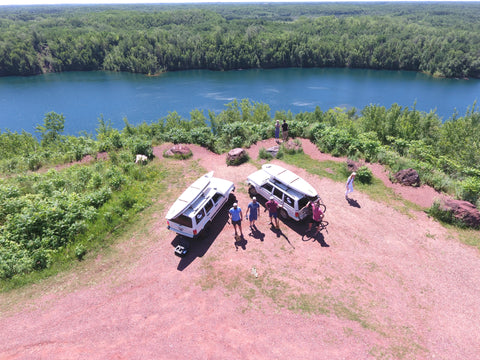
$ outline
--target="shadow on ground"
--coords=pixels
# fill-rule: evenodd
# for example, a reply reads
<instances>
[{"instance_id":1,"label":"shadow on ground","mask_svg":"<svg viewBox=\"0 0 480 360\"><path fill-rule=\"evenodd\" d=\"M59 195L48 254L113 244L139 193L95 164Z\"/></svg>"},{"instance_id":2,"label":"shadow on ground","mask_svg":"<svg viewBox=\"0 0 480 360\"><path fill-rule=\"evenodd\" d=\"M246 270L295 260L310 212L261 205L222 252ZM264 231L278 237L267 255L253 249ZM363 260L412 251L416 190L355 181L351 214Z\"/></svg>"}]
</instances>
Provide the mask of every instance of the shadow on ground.
<instances>
[{"instance_id":1,"label":"shadow on ground","mask_svg":"<svg viewBox=\"0 0 480 360\"><path fill-rule=\"evenodd\" d=\"M361 208L361 207L357 200L351 199L352 198L348 198L346 199L349 205L353 207L360 208Z\"/></svg>"},{"instance_id":2,"label":"shadow on ground","mask_svg":"<svg viewBox=\"0 0 480 360\"><path fill-rule=\"evenodd\" d=\"M229 199L215 217L210 225L203 234L200 234L198 238L191 239L178 235L175 237L171 244L175 249L179 245L183 246L188 252L181 258L176 270L182 271L188 267L196 258L203 257L216 239L225 226L229 219L228 210L232 205L234 199Z\"/></svg>"}]
</instances>

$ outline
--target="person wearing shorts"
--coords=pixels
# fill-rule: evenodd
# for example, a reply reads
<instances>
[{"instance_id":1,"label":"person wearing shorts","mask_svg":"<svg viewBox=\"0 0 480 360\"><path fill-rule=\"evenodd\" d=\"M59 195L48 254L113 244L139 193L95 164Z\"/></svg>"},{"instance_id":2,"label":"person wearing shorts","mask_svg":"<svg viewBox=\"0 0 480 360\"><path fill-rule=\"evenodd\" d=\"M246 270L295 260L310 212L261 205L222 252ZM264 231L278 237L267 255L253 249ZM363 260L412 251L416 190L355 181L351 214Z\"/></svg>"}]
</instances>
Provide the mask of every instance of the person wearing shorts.
<instances>
[{"instance_id":1,"label":"person wearing shorts","mask_svg":"<svg viewBox=\"0 0 480 360\"><path fill-rule=\"evenodd\" d=\"M312 207L312 218L307 231L311 231L313 225L315 224L317 230L315 234L315 235L318 234L320 227L322 221L324 217L324 214L319 205L319 204L318 200L313 203L309 203Z\"/></svg>"},{"instance_id":2,"label":"person wearing shorts","mask_svg":"<svg viewBox=\"0 0 480 360\"><path fill-rule=\"evenodd\" d=\"M253 201L248 204L248 207L246 213L246 219L251 221L250 222L250 228L254 227L255 225L255 221L258 219L259 215L259 208L260 206L256 199L256 197L253 197L252 200Z\"/></svg>"},{"instance_id":3,"label":"person wearing shorts","mask_svg":"<svg viewBox=\"0 0 480 360\"><path fill-rule=\"evenodd\" d=\"M266 208L269 211L270 223L278 228L279 228L278 214L277 216L279 204L275 201L273 196L271 196L269 201L266 202ZM275 220L275 224L273 223L273 219Z\"/></svg>"},{"instance_id":4,"label":"person wearing shorts","mask_svg":"<svg viewBox=\"0 0 480 360\"><path fill-rule=\"evenodd\" d=\"M229 211L229 215L233 225L235 232L235 236L237 236L237 225L238 227L240 232L240 236L243 237L243 234L241 224L243 217L241 208L240 207L239 208L237 203L234 203L232 208Z\"/></svg>"},{"instance_id":5,"label":"person wearing shorts","mask_svg":"<svg viewBox=\"0 0 480 360\"><path fill-rule=\"evenodd\" d=\"M286 121L287 120L283 120L282 129L282 134L284 143L286 140L287 142L288 136L288 125Z\"/></svg>"},{"instance_id":6,"label":"person wearing shorts","mask_svg":"<svg viewBox=\"0 0 480 360\"><path fill-rule=\"evenodd\" d=\"M348 178L346 184L345 200L349 200L349 196L348 195L354 191L354 182L356 174L356 172L352 172L352 173Z\"/></svg>"}]
</instances>

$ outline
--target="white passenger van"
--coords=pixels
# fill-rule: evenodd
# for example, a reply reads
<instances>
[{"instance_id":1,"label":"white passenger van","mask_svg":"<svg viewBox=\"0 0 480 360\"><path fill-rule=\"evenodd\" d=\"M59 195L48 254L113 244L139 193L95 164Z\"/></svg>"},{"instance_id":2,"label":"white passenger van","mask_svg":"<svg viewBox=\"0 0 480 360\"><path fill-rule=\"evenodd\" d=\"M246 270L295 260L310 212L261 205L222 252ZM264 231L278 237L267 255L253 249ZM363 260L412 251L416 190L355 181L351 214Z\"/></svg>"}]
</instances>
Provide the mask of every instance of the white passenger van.
<instances>
[{"instance_id":1,"label":"white passenger van","mask_svg":"<svg viewBox=\"0 0 480 360\"><path fill-rule=\"evenodd\" d=\"M235 190L233 182L226 180L213 177L213 171L198 179L185 190L176 201L169 210L166 216L168 229L186 237L193 238L198 236L202 231L207 229L218 212L229 199L231 192Z\"/></svg>"},{"instance_id":2,"label":"white passenger van","mask_svg":"<svg viewBox=\"0 0 480 360\"><path fill-rule=\"evenodd\" d=\"M303 220L311 214L311 209L306 205L310 202L320 199L316 190L306 181L294 173L280 166L273 164L264 164L261 169L246 177L249 185L249 194L253 196L258 194L268 200L272 195L281 207L279 210L279 216L284 219L291 218L297 221ZM321 203L322 210L325 211L325 206Z\"/></svg>"}]
</instances>

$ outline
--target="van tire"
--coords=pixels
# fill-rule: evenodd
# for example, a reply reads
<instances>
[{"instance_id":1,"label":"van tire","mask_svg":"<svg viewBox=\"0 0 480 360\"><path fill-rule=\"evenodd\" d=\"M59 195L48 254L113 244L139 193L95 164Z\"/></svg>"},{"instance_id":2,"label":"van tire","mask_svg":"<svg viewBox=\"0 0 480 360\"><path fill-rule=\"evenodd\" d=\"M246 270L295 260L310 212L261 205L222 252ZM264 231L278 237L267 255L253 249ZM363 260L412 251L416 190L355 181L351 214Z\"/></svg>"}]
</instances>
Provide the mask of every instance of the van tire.
<instances>
[{"instance_id":1,"label":"van tire","mask_svg":"<svg viewBox=\"0 0 480 360\"><path fill-rule=\"evenodd\" d=\"M281 220L285 220L289 219L289 216L286 210L282 208L282 209L279 210L279 216L283 219Z\"/></svg>"},{"instance_id":2,"label":"van tire","mask_svg":"<svg viewBox=\"0 0 480 360\"><path fill-rule=\"evenodd\" d=\"M248 191L249 195L252 196L258 195L258 194L254 186L252 185L250 185Z\"/></svg>"}]
</instances>

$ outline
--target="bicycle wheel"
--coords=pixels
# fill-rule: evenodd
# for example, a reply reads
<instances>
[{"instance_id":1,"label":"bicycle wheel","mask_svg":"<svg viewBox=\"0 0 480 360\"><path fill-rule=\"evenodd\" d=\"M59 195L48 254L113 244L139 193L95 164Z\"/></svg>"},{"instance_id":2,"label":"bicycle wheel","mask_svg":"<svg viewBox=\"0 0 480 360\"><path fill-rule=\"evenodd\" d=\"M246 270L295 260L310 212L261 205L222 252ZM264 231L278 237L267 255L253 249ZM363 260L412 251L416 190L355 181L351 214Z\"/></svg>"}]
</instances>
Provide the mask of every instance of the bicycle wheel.
<instances>
[{"instance_id":1,"label":"bicycle wheel","mask_svg":"<svg viewBox=\"0 0 480 360\"><path fill-rule=\"evenodd\" d=\"M323 219L318 227L318 231L320 232L324 230L325 230L326 233L328 233L328 231L327 227L329 223L327 222L329 221L323 221Z\"/></svg>"},{"instance_id":2,"label":"bicycle wheel","mask_svg":"<svg viewBox=\"0 0 480 360\"><path fill-rule=\"evenodd\" d=\"M327 212L326 211L326 206L323 201L320 197L318 197L319 205L319 206L323 213Z\"/></svg>"}]
</instances>

